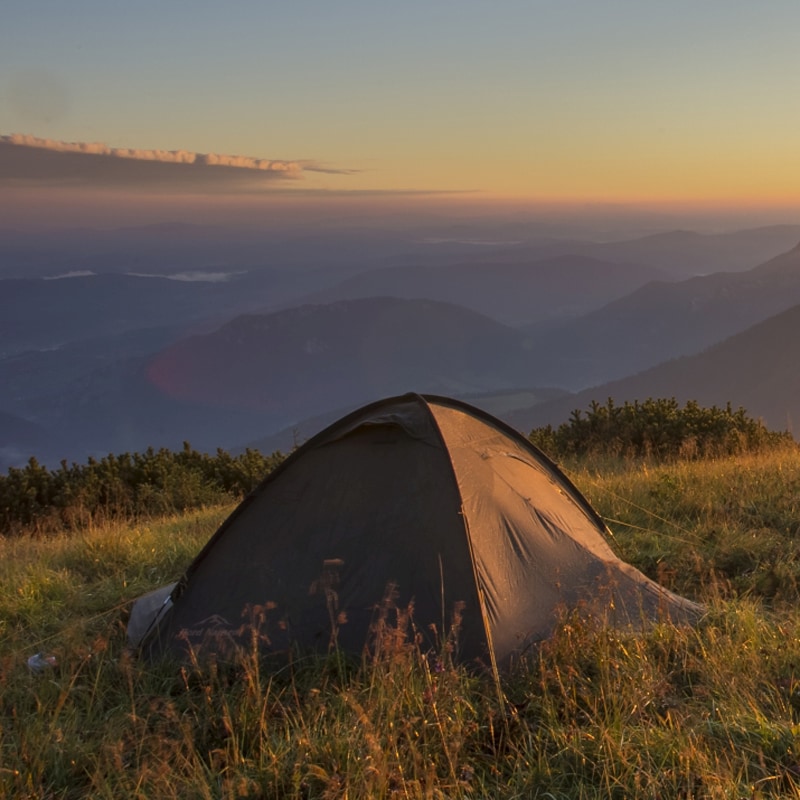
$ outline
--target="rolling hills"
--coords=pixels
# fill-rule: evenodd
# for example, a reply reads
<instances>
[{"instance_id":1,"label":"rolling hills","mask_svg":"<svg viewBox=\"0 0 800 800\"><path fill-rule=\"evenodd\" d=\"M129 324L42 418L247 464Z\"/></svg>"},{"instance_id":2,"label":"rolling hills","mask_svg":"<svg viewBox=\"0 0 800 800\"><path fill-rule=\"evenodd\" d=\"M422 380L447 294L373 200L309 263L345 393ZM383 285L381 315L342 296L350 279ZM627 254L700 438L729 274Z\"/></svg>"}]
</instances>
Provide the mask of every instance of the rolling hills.
<instances>
[{"instance_id":1,"label":"rolling hills","mask_svg":"<svg viewBox=\"0 0 800 800\"><path fill-rule=\"evenodd\" d=\"M211 332L184 338L150 355L140 355L102 366L65 384L60 391L28 399L25 404L26 415L42 428L61 432L59 448L47 448L48 460L84 458L88 454L140 450L150 446L179 447L184 440L201 449L229 448L249 442L311 416L410 390L451 395L519 388L530 373L525 335L468 309L435 301L371 298L324 305L304 306L274 313L241 315Z\"/></svg>"},{"instance_id":2,"label":"rolling hills","mask_svg":"<svg viewBox=\"0 0 800 800\"><path fill-rule=\"evenodd\" d=\"M796 415L790 406L791 332L770 319L800 303L800 244L756 267L676 279L680 272L709 252L709 264L735 246L745 254L797 232L792 226L713 237L677 231L625 242L592 243L542 238L537 243L493 245L449 240L414 243L406 258L397 253L378 260L365 256L321 270L266 267L240 274L85 275L58 280L4 279L0 296L0 410L8 416L0 431L0 469L19 461L26 449L49 462L154 446L179 447L185 439L201 449L232 448L296 430L309 436L318 420L363 402L409 391L482 398L501 416L517 418L523 428L567 414L590 395L580 394L561 405L552 397L594 386L592 397L672 396L741 404L780 428ZM762 375L756 387L744 387L752 363L765 370L783 351L787 374ZM690 359L710 357L720 342L733 351L724 368ZM609 258L642 255L646 267L597 258L603 251ZM746 341L773 341L774 353L757 353ZM558 247L587 248L592 254L558 254ZM519 407L546 400L550 402L523 414ZM502 321L535 320L517 328ZM701 381L714 374L714 392ZM747 330L767 323L765 335ZM650 280L657 273L671 280Z\"/></svg>"},{"instance_id":3,"label":"rolling hills","mask_svg":"<svg viewBox=\"0 0 800 800\"><path fill-rule=\"evenodd\" d=\"M479 312L509 325L571 319L627 294L655 277L667 277L665 273L634 264L614 263L584 256L564 255L542 260L506 262L500 259L489 261L431 265L408 265L382 268L361 273L304 298L309 303L328 303L349 299L382 296L410 299L423 298L456 304Z\"/></svg>"},{"instance_id":4,"label":"rolling hills","mask_svg":"<svg viewBox=\"0 0 800 800\"><path fill-rule=\"evenodd\" d=\"M210 334L184 339L158 354L147 367L150 380L170 397L223 408L247 408L291 418L414 388L448 395L517 387L529 364L523 336L517 331L459 306L428 300L406 300L378 297L319 305L310 305L265 315L240 316Z\"/></svg>"},{"instance_id":5,"label":"rolling hills","mask_svg":"<svg viewBox=\"0 0 800 800\"><path fill-rule=\"evenodd\" d=\"M610 397L620 402L651 397L674 397L680 401L695 400L705 406L724 406L729 402L735 407L744 407L752 416L762 419L770 429L795 431L800 419L800 370L796 367L800 360L800 305L796 305L694 355L673 359L629 377L595 386L564 398L509 413L507 420L516 427L525 431L547 424L559 424L567 419L572 409L585 409L592 400L603 402Z\"/></svg>"},{"instance_id":6,"label":"rolling hills","mask_svg":"<svg viewBox=\"0 0 800 800\"><path fill-rule=\"evenodd\" d=\"M576 320L556 324L543 335L532 325L528 329L534 340L531 351L544 382L575 390L635 373L666 360L698 352L800 302L800 244L793 249L745 272L722 272L672 283L653 282Z\"/></svg>"}]
</instances>

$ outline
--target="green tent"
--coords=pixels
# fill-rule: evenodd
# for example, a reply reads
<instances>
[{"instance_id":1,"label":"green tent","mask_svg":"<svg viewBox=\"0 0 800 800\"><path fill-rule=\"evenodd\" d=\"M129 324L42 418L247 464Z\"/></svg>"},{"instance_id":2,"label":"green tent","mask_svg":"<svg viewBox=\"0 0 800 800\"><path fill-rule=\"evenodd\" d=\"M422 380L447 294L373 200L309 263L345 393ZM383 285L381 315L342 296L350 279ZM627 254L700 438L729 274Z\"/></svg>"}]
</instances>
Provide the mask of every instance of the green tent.
<instances>
[{"instance_id":1,"label":"green tent","mask_svg":"<svg viewBox=\"0 0 800 800\"><path fill-rule=\"evenodd\" d=\"M342 418L299 448L249 495L216 532L178 583L139 600L132 614L130 635L148 657L168 653L185 659L188 647L220 653L256 641L264 651L281 651L291 646L324 650L333 644L355 653L378 645L381 635L402 626L434 647L449 637L459 659L503 665L529 645L550 635L564 613L578 609L616 625L637 625L654 617L684 621L698 616L700 607L667 591L615 556L606 541L607 527L576 488L551 461L514 430L479 409L447 398L411 394L374 403Z\"/></svg>"}]
</instances>

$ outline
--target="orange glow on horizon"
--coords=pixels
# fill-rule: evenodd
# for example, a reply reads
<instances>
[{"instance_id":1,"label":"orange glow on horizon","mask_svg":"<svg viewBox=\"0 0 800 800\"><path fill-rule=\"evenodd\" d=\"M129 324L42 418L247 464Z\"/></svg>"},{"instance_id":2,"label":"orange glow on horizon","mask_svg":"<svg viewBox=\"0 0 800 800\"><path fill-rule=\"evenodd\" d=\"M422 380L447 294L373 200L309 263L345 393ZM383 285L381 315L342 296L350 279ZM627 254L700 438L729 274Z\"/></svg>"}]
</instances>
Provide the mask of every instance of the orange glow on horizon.
<instances>
[{"instance_id":1,"label":"orange glow on horizon","mask_svg":"<svg viewBox=\"0 0 800 800\"><path fill-rule=\"evenodd\" d=\"M603 212L621 216L629 212L699 214L730 213L737 216L749 214L792 222L800 215L800 192L765 194L719 194L703 196L675 194L603 192L541 195L505 192L426 192L292 189L261 194L178 194L59 188L7 187L0 194L0 214L5 228L78 227L98 228L130 226L168 221L210 224L288 226L298 227L317 224L329 225L339 219L371 221L399 214L455 214L465 216L515 214L550 215Z\"/></svg>"}]
</instances>

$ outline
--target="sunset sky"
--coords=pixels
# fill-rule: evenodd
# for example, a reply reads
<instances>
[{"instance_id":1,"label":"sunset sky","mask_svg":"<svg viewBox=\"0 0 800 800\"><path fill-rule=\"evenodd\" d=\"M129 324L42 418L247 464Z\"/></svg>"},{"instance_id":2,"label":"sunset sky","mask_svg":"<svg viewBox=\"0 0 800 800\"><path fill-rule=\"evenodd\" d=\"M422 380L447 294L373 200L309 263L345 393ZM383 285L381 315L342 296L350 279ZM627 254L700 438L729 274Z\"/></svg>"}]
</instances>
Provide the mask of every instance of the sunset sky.
<instances>
[{"instance_id":1,"label":"sunset sky","mask_svg":"<svg viewBox=\"0 0 800 800\"><path fill-rule=\"evenodd\" d=\"M800 208L800 4L795 0L670 0L461 0L237 2L73 0L4 0L0 38L0 210L7 215L33 213L47 198L63 208L134 196L231 199L319 197L435 197L464 201L652 203Z\"/></svg>"}]
</instances>

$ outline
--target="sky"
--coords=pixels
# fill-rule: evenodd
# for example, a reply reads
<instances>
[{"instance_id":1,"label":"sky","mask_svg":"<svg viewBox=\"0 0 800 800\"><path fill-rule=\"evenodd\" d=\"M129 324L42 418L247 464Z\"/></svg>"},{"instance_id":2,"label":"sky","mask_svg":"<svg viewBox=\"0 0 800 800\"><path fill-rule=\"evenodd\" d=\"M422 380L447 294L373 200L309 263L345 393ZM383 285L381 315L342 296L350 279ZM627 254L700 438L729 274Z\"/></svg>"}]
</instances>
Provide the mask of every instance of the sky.
<instances>
[{"instance_id":1,"label":"sky","mask_svg":"<svg viewBox=\"0 0 800 800\"><path fill-rule=\"evenodd\" d=\"M162 215L180 207L276 207L309 203L372 204L448 202L454 204L623 204L689 207L771 208L789 217L800 209L800 62L797 56L800 4L795 0L669 0L409 0L399 3L365 0L212 3L205 0L70 0L4 0L0 33L0 213L11 223L44 214L69 221L113 207L140 207Z\"/></svg>"}]
</instances>

